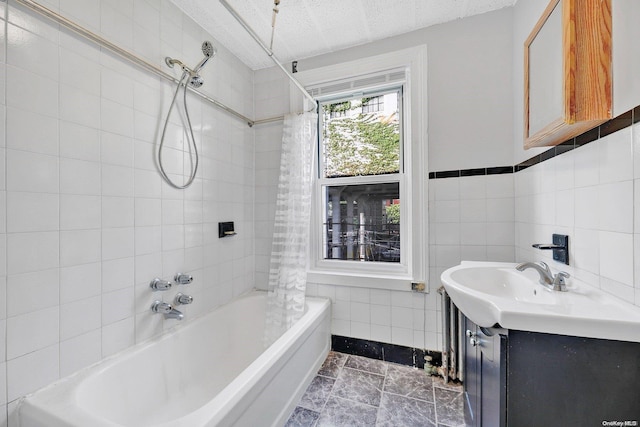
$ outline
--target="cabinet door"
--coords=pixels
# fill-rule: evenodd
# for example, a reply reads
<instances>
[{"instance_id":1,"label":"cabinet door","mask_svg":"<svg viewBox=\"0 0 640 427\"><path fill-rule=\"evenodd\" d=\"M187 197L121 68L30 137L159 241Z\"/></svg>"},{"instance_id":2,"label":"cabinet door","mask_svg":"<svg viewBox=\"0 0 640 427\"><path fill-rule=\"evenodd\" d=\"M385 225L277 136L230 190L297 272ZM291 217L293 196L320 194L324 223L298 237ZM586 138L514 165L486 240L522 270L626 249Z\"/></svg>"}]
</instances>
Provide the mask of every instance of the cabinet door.
<instances>
[{"instance_id":1,"label":"cabinet door","mask_svg":"<svg viewBox=\"0 0 640 427\"><path fill-rule=\"evenodd\" d=\"M489 330L482 328L478 328L477 335L479 342L480 384L481 425L487 427L497 427L506 425L506 359L505 355L506 343L507 338L493 330Z\"/></svg>"},{"instance_id":2,"label":"cabinet door","mask_svg":"<svg viewBox=\"0 0 640 427\"><path fill-rule=\"evenodd\" d=\"M640 343L567 336L521 331L509 331L509 348L508 365L509 385L508 413L510 427L549 426L602 426L605 421L620 420L620 424L633 425L633 421L640 421Z\"/></svg>"},{"instance_id":3,"label":"cabinet door","mask_svg":"<svg viewBox=\"0 0 640 427\"><path fill-rule=\"evenodd\" d=\"M525 42L524 83L524 148L557 145L601 124L612 117L612 77L611 0L552 0Z\"/></svg>"},{"instance_id":4,"label":"cabinet door","mask_svg":"<svg viewBox=\"0 0 640 427\"><path fill-rule=\"evenodd\" d=\"M465 422L467 426L479 427L481 418L480 412L481 374L480 353L475 341L477 338L477 326L471 321L464 316L464 330L466 331L463 348L464 352L464 377L465 415Z\"/></svg>"}]
</instances>

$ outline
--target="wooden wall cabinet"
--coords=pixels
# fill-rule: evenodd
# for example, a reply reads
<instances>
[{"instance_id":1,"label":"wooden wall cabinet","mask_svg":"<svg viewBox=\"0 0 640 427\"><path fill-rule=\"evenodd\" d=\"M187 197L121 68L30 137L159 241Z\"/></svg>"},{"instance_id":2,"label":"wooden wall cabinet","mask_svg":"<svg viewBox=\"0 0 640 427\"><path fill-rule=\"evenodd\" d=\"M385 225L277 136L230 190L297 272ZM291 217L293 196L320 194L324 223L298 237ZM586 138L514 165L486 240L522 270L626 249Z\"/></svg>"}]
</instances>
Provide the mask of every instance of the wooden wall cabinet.
<instances>
[{"instance_id":1,"label":"wooden wall cabinet","mask_svg":"<svg viewBox=\"0 0 640 427\"><path fill-rule=\"evenodd\" d=\"M557 145L599 125L612 117L611 28L611 0L552 0L525 43L524 84L524 148Z\"/></svg>"}]
</instances>

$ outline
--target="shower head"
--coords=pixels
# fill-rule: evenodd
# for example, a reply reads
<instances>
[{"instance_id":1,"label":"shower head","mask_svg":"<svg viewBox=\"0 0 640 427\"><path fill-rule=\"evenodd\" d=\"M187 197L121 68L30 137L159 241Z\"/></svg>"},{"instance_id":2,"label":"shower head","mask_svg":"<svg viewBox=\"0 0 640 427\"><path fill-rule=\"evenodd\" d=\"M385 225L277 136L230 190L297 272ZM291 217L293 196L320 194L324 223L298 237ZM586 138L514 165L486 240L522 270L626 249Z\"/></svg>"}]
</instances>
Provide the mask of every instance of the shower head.
<instances>
[{"instance_id":1,"label":"shower head","mask_svg":"<svg viewBox=\"0 0 640 427\"><path fill-rule=\"evenodd\" d=\"M208 58L212 57L216 54L217 50L214 47L211 42L207 41L204 41L202 45L202 51L204 55Z\"/></svg>"},{"instance_id":2,"label":"shower head","mask_svg":"<svg viewBox=\"0 0 640 427\"><path fill-rule=\"evenodd\" d=\"M208 41L204 41L202 45L202 51L205 56L198 64L194 67L193 72L197 74L204 66L210 58L216 54L217 50L212 44L212 43Z\"/></svg>"},{"instance_id":3,"label":"shower head","mask_svg":"<svg viewBox=\"0 0 640 427\"><path fill-rule=\"evenodd\" d=\"M192 87L197 88L201 87L204 83L204 79L200 76L199 75L195 75L193 76L192 76L189 82L189 83Z\"/></svg>"}]
</instances>

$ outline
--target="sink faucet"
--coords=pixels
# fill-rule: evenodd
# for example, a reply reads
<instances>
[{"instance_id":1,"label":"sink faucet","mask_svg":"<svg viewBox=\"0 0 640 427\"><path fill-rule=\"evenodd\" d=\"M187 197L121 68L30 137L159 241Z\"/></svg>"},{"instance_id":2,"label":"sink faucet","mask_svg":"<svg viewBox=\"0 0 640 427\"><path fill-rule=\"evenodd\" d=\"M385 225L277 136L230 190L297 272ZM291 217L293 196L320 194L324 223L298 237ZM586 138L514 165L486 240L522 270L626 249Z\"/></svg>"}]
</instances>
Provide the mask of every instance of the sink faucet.
<instances>
[{"instance_id":1,"label":"sink faucet","mask_svg":"<svg viewBox=\"0 0 640 427\"><path fill-rule=\"evenodd\" d=\"M165 302L158 301L154 301L151 307L152 311L154 312L163 314L165 319L173 319L182 320L184 317L183 313L175 309L172 305Z\"/></svg>"},{"instance_id":2,"label":"sink faucet","mask_svg":"<svg viewBox=\"0 0 640 427\"><path fill-rule=\"evenodd\" d=\"M539 283L555 291L560 291L564 292L567 291L566 284L566 278L570 277L569 273L562 271L554 276L549 267L545 262L540 261L536 263L530 262L521 263L515 267L518 271L523 271L528 268L534 268L540 275Z\"/></svg>"}]
</instances>

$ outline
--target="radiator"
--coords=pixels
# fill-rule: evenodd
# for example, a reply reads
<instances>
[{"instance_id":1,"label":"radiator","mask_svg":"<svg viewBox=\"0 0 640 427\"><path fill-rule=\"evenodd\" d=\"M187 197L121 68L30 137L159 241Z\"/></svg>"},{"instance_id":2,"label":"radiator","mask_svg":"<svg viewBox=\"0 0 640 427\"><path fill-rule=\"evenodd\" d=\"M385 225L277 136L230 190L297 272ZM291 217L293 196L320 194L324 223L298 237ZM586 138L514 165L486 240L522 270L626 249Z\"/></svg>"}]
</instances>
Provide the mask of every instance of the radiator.
<instances>
[{"instance_id":1,"label":"radiator","mask_svg":"<svg viewBox=\"0 0 640 427\"><path fill-rule=\"evenodd\" d=\"M446 384L450 380L463 380L463 353L462 355L463 341L462 326L463 324L462 315L451 300L443 286L437 290L441 296L443 337L442 348L442 367L438 369L439 373L444 379Z\"/></svg>"}]
</instances>

